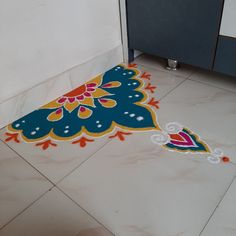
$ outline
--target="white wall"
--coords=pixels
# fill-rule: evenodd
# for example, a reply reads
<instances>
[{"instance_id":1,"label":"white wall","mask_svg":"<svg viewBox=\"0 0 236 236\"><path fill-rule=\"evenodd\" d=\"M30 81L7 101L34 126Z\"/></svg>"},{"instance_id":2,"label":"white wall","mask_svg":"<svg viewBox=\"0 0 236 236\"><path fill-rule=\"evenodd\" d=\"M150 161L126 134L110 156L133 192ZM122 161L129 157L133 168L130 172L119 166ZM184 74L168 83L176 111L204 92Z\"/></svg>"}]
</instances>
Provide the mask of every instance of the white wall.
<instances>
[{"instance_id":1,"label":"white wall","mask_svg":"<svg viewBox=\"0 0 236 236\"><path fill-rule=\"evenodd\" d=\"M118 0L0 0L0 103L34 86L43 82L49 78L59 74L73 67L84 63L121 45L119 10Z\"/></svg>"},{"instance_id":2,"label":"white wall","mask_svg":"<svg viewBox=\"0 0 236 236\"><path fill-rule=\"evenodd\" d=\"M224 8L223 13L221 26L220 35L228 36L231 37L235 37L236 39L236 0L225 0Z\"/></svg>"}]
</instances>

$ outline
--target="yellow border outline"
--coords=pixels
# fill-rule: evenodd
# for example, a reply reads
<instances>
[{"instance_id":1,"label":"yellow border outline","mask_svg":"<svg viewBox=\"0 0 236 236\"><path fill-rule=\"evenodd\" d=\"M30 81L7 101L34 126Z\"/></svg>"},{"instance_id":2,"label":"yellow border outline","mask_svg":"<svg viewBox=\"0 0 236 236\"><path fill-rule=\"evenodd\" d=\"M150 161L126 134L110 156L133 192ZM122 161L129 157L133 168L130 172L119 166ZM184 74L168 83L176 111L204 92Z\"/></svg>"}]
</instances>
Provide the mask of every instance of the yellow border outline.
<instances>
[{"instance_id":1,"label":"yellow border outline","mask_svg":"<svg viewBox=\"0 0 236 236\"><path fill-rule=\"evenodd\" d=\"M34 143L38 141L41 141L49 137L53 138L56 141L71 141L76 138L82 135L83 134L85 134L91 137L95 137L96 138L104 136L112 132L117 128L120 128L124 130L133 131L152 131L161 130L161 129L158 123L156 114L155 112L150 105L146 104L143 104L148 101L149 96L148 95L144 90L143 88L145 84L142 79L140 79L136 77L140 75L140 70L134 68L130 68L124 64L120 64L117 66L121 66L123 67L127 70L131 70L135 72L135 75L129 79L132 79L140 82L140 86L135 89L135 91L140 91L143 95L143 99L140 101L133 104L143 107L150 112L155 128L153 127L137 128L132 128L125 126L123 126L119 124L114 121L112 121L110 128L100 133L97 133L89 132L83 125L80 131L74 135L69 137L62 137L58 136L54 133L53 128L51 129L49 133L44 136L37 139L29 139L25 137L22 133L22 130L17 130L12 127L11 124L7 126L7 129L12 132L20 134L23 140L29 143Z\"/></svg>"}]
</instances>

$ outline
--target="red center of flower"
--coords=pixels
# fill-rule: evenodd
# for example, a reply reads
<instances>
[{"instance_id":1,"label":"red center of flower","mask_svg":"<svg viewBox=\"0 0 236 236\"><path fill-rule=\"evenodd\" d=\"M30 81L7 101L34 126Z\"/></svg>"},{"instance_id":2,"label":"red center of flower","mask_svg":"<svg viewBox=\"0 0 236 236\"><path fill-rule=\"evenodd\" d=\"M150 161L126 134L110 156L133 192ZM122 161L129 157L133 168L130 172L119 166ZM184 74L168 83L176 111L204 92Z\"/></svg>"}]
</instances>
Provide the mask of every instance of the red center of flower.
<instances>
[{"instance_id":1,"label":"red center of flower","mask_svg":"<svg viewBox=\"0 0 236 236\"><path fill-rule=\"evenodd\" d=\"M83 85L79 87L64 95L66 97L74 97L82 95L85 91L86 93L86 85Z\"/></svg>"}]
</instances>

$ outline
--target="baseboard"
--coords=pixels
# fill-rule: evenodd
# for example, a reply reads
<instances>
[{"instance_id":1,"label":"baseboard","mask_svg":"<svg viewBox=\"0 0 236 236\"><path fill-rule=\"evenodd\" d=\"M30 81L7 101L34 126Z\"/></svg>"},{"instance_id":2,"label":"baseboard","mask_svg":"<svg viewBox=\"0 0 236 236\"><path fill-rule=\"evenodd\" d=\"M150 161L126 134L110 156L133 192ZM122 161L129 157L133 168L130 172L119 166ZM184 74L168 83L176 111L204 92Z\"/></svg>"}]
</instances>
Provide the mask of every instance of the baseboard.
<instances>
[{"instance_id":1,"label":"baseboard","mask_svg":"<svg viewBox=\"0 0 236 236\"><path fill-rule=\"evenodd\" d=\"M90 60L71 69L61 74L49 79L42 83L24 92L1 103L0 104L0 129L17 119L27 114L41 106L60 96L65 93L81 85L90 79L97 75L102 73L116 65L123 62L123 58L122 45L117 47Z\"/></svg>"}]
</instances>

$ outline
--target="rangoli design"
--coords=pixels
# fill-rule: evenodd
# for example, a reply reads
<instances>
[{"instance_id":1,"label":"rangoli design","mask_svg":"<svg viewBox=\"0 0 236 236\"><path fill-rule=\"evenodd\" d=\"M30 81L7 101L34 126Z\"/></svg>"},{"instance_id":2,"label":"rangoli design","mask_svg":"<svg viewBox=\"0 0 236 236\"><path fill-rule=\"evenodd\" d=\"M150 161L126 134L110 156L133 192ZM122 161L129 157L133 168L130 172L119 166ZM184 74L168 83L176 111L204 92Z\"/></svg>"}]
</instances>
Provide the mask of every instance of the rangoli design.
<instances>
[{"instance_id":1,"label":"rangoli design","mask_svg":"<svg viewBox=\"0 0 236 236\"><path fill-rule=\"evenodd\" d=\"M6 138L6 142L13 141L19 143L22 141L30 143L35 143L35 147L40 147L44 150L59 146L61 141L67 141L84 147L89 143L94 142L98 137L106 136L110 139L117 138L122 141L133 132L144 131L155 131L151 138L153 142L171 151L196 154L208 154L208 160L213 163L218 163L222 160L228 162L227 157L223 157L223 152L218 149L214 151L192 131L175 122L167 124L165 130L161 128L158 122L156 109L159 109L159 101L151 96L155 91L156 87L150 83L150 79L151 75L145 72L141 73L137 68L136 64L130 65L119 65L79 87L14 122L7 127Z\"/></svg>"}]
</instances>

